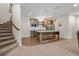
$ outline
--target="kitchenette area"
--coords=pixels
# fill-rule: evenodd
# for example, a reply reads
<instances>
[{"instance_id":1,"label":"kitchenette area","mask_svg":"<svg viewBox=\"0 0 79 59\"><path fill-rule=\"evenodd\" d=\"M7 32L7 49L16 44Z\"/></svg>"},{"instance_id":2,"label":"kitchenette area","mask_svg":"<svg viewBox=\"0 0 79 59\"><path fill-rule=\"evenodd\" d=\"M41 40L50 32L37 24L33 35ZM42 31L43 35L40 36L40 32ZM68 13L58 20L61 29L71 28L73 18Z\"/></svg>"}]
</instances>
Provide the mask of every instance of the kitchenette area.
<instances>
[{"instance_id":1,"label":"kitchenette area","mask_svg":"<svg viewBox=\"0 0 79 59\"><path fill-rule=\"evenodd\" d=\"M39 21L39 20L34 18L30 18L31 29L30 32L31 35L29 36L33 39L31 40L35 39L39 41L39 43L45 43L59 40L60 39L60 35L59 31L55 30L55 27L54 20L48 20L48 18L44 18L44 21Z\"/></svg>"}]
</instances>

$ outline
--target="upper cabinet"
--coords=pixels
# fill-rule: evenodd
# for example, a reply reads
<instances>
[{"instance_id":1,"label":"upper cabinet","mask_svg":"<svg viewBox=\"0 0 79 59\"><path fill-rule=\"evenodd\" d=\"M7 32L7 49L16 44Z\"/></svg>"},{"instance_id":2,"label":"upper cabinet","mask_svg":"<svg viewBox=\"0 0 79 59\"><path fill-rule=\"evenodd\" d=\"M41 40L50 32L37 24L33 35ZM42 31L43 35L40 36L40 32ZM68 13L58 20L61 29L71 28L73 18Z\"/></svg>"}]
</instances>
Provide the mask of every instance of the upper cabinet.
<instances>
[{"instance_id":1,"label":"upper cabinet","mask_svg":"<svg viewBox=\"0 0 79 59\"><path fill-rule=\"evenodd\" d=\"M38 19L32 18L30 18L30 23L31 27L37 27L38 25Z\"/></svg>"},{"instance_id":2,"label":"upper cabinet","mask_svg":"<svg viewBox=\"0 0 79 59\"><path fill-rule=\"evenodd\" d=\"M49 20L48 18L44 18L44 21L39 21L38 19L34 18L30 18L30 23L31 27L39 27L43 29L45 26L46 30L55 30L55 25L53 20Z\"/></svg>"}]
</instances>

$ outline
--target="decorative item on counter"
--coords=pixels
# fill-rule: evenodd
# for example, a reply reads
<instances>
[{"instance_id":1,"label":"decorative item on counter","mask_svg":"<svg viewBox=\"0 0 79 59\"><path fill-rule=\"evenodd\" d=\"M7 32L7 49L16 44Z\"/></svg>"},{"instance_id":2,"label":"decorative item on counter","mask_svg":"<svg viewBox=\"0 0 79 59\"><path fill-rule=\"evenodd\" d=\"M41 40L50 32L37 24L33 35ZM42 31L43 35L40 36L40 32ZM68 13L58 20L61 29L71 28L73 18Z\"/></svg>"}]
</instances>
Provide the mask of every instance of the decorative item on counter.
<instances>
[{"instance_id":1,"label":"decorative item on counter","mask_svg":"<svg viewBox=\"0 0 79 59\"><path fill-rule=\"evenodd\" d=\"M47 30L48 23L48 19L47 16L44 20L44 25L46 28Z\"/></svg>"}]
</instances>

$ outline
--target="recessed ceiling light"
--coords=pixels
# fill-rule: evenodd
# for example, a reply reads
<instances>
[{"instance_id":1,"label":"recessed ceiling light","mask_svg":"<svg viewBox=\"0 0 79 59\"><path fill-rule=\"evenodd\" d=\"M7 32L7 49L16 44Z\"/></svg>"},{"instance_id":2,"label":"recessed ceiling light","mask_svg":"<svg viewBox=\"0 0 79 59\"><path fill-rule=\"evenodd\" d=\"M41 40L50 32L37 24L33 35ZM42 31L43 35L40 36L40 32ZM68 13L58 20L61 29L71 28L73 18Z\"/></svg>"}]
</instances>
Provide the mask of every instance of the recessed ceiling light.
<instances>
[{"instance_id":1,"label":"recessed ceiling light","mask_svg":"<svg viewBox=\"0 0 79 59\"><path fill-rule=\"evenodd\" d=\"M78 5L79 4L74 4L73 7L77 7Z\"/></svg>"}]
</instances>

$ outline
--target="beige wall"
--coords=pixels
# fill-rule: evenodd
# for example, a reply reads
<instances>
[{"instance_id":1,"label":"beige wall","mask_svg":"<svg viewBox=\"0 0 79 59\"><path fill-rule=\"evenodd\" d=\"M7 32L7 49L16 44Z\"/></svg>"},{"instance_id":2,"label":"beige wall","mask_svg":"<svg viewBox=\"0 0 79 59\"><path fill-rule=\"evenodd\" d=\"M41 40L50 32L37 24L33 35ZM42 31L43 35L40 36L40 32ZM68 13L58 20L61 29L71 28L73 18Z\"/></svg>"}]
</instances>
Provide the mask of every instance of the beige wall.
<instances>
[{"instance_id":1,"label":"beige wall","mask_svg":"<svg viewBox=\"0 0 79 59\"><path fill-rule=\"evenodd\" d=\"M0 23L3 23L9 20L10 16L9 11L9 4L7 3L0 3Z\"/></svg>"}]
</instances>

